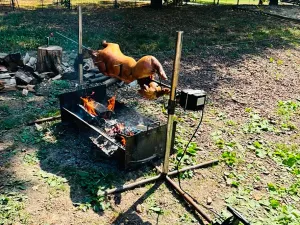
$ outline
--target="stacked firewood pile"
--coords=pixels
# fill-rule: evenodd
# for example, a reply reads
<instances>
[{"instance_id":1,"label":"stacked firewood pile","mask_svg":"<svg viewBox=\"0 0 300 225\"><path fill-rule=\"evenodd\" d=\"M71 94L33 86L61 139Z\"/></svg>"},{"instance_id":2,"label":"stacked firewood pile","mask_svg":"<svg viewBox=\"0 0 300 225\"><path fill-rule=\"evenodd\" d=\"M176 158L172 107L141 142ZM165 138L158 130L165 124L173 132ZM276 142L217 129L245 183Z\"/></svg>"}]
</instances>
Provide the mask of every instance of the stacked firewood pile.
<instances>
[{"instance_id":1,"label":"stacked firewood pile","mask_svg":"<svg viewBox=\"0 0 300 225\"><path fill-rule=\"evenodd\" d=\"M35 92L35 87L38 83L45 82L50 83L55 80L63 79L68 80L78 80L76 59L74 65L70 66L69 63L63 62L60 61L59 65L56 64L56 67L59 67L59 70L55 69L52 71L43 72L39 71L39 60L35 57L29 56L28 52L23 56L19 53L14 53L10 54L4 53L0 53L0 93L3 92L18 90L22 90L23 95L27 95L29 91L30 92ZM84 79L85 83L103 83L109 86L119 81L115 78L111 78L100 73L98 69L94 65L92 59L88 58L89 59L84 59L83 70L84 68Z\"/></svg>"},{"instance_id":2,"label":"stacked firewood pile","mask_svg":"<svg viewBox=\"0 0 300 225\"><path fill-rule=\"evenodd\" d=\"M61 79L62 75L51 72L45 72L41 73L37 72L36 68L37 60L35 57L30 57L28 53L24 56L21 55L21 53L11 53L13 54L0 53L0 92L13 91L13 90L24 89L28 91L23 91L26 95L29 91L34 93L34 88L36 84L44 80L45 79L49 79L54 80ZM71 69L65 66L65 71L70 71Z\"/></svg>"}]
</instances>

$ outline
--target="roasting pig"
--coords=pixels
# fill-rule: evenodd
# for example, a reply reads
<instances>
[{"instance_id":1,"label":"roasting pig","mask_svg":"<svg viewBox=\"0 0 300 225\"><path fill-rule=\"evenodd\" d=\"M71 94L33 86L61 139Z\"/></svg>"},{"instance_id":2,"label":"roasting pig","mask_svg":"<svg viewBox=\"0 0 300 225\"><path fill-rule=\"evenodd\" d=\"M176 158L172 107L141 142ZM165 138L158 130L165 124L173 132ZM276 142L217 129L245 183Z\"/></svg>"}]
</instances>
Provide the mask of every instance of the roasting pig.
<instances>
[{"instance_id":1,"label":"roasting pig","mask_svg":"<svg viewBox=\"0 0 300 225\"><path fill-rule=\"evenodd\" d=\"M92 50L89 52L93 58L94 64L98 67L100 72L107 76L118 78L126 83L130 83L136 80L141 88L138 92L147 99L156 99L156 98L169 93L170 89L159 86L153 79L156 73L164 80L168 79L160 62L153 56L148 55L143 57L137 61L133 58L125 55L121 52L119 45L115 43L110 43L103 41L102 43L103 49L94 51Z\"/></svg>"}]
</instances>

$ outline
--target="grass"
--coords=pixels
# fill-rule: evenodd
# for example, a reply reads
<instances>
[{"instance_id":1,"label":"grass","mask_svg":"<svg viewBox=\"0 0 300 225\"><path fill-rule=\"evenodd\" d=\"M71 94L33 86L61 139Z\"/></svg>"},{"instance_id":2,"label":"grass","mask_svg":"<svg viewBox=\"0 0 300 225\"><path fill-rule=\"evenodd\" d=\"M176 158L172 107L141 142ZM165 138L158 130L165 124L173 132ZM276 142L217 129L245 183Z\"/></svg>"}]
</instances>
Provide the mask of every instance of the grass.
<instances>
[{"instance_id":1,"label":"grass","mask_svg":"<svg viewBox=\"0 0 300 225\"><path fill-rule=\"evenodd\" d=\"M300 148L299 146L295 144L289 145L283 143L279 143L275 145L275 147L272 152L271 155L275 160L279 162L285 166L288 167L289 171L290 171L296 175L299 175L300 173Z\"/></svg>"},{"instance_id":2,"label":"grass","mask_svg":"<svg viewBox=\"0 0 300 225\"><path fill-rule=\"evenodd\" d=\"M274 130L274 127L270 124L269 120L265 119L260 117L260 115L254 113L250 113L250 118L249 122L244 125L243 129L245 133L255 133L260 134L258 133L272 131Z\"/></svg>"},{"instance_id":3,"label":"grass","mask_svg":"<svg viewBox=\"0 0 300 225\"><path fill-rule=\"evenodd\" d=\"M0 195L0 224L10 224L15 223L13 224L19 223L26 224L28 221L28 215L23 211L25 207L26 196L17 192L9 192L1 194Z\"/></svg>"},{"instance_id":4,"label":"grass","mask_svg":"<svg viewBox=\"0 0 300 225\"><path fill-rule=\"evenodd\" d=\"M239 5L258 5L258 2L260 1L254 0L239 0ZM235 5L237 4L237 0L219 0L219 4L222 5ZM196 1L192 1L190 2L195 2L203 4L213 4L218 2L218 0L194 0Z\"/></svg>"},{"instance_id":5,"label":"grass","mask_svg":"<svg viewBox=\"0 0 300 225\"><path fill-rule=\"evenodd\" d=\"M300 113L299 108L300 110L300 102L298 101L294 101L288 100L290 101L279 101L277 107L277 114L283 117L288 120L290 119L290 117L296 114L298 114Z\"/></svg>"},{"instance_id":6,"label":"grass","mask_svg":"<svg viewBox=\"0 0 300 225\"><path fill-rule=\"evenodd\" d=\"M272 44L275 47L277 43L291 43L295 42L299 39L300 35L298 27L290 26L283 27L269 19L264 17L249 21L249 18L247 14L240 12L233 12L229 10L225 12L227 17L226 21L221 19L223 15L224 11L217 8L206 10L196 7L184 7L179 10L168 8L162 9L161 14L164 15L161 20L156 20L157 16L157 11L147 8L137 8L133 11L130 9L120 9L116 15L113 9L83 12L83 41L84 45L89 46L94 49L98 48L101 40L106 40L119 43L125 53L138 56L145 54L153 54L162 51L164 56L172 55L175 42L175 34L176 30L184 30L184 52L196 53L204 46L235 42L260 41L271 37L279 41ZM73 22L77 20L77 15L75 11L48 10L46 11L30 11L10 13L6 16L1 18L0 27L1 31L0 36L1 41L0 46L1 49L8 52L19 51L23 52L34 49L45 43L45 38L49 33L58 31L71 38L76 39L77 31L77 23ZM74 50L78 47L57 35L55 37L51 40L52 44L60 45L66 50ZM223 54L227 54L235 57L240 54L239 50L229 51L225 49ZM195 20L201 14L205 17L210 17L215 19L209 21L199 20ZM192 27L187 27L179 17L185 15L185 21L190 23ZM145 14L149 15L147 20L138 20ZM245 45L244 49L250 52L254 49ZM257 44L265 46L267 42ZM169 26L165 26L164 23L169 23ZM264 23L260 22L264 19Z\"/></svg>"},{"instance_id":7,"label":"grass","mask_svg":"<svg viewBox=\"0 0 300 225\"><path fill-rule=\"evenodd\" d=\"M0 113L6 114L9 113L9 106L6 104L2 105L0 105Z\"/></svg>"},{"instance_id":8,"label":"grass","mask_svg":"<svg viewBox=\"0 0 300 225\"><path fill-rule=\"evenodd\" d=\"M48 91L45 95L49 95L42 105L37 103L39 102L28 100L35 97L31 95L25 96L20 95L21 91L17 91L14 95L17 100L17 108L10 106L6 104L0 105L0 130L9 130L15 128L20 127L25 124L33 121L40 118L50 117L60 115L59 104L58 99L58 95L69 90L71 87L69 82L64 80L56 80L52 82ZM18 114L20 110L22 110L22 114Z\"/></svg>"},{"instance_id":9,"label":"grass","mask_svg":"<svg viewBox=\"0 0 300 225\"><path fill-rule=\"evenodd\" d=\"M60 177L52 174L41 171L38 175L42 178L44 182L48 184L50 188L52 188L56 190L65 191L66 189L65 182L66 184L67 180L68 179Z\"/></svg>"}]
</instances>

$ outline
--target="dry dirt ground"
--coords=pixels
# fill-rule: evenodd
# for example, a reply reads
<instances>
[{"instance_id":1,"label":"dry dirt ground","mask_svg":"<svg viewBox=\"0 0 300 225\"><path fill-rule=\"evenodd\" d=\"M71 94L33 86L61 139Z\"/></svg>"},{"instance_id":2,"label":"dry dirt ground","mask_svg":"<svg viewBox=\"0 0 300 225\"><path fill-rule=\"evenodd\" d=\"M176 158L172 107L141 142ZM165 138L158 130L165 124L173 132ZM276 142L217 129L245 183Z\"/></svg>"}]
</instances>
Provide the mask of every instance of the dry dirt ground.
<instances>
[{"instance_id":1,"label":"dry dirt ground","mask_svg":"<svg viewBox=\"0 0 300 225\"><path fill-rule=\"evenodd\" d=\"M285 39L284 33L269 33L268 26L263 28L268 38L277 38L264 44L256 42L229 45L207 46L200 48L194 53L185 50L182 56L179 84L179 88L203 89L207 91L208 101L205 109L203 122L184 160L184 164L192 164L204 162L213 159L220 159L220 163L214 166L185 173L181 175L182 188L194 197L211 217L228 216L225 209L227 204L241 211L244 216L255 225L277 224L288 225L300 224L299 199L300 121L299 117L300 109L300 47L294 39ZM135 171L126 172L119 170L115 162L97 156L96 151L78 129L64 126L58 121L45 123L39 126L26 126L25 123L36 118L59 114L56 94L70 89L74 84L67 81L59 81L51 84L49 95L39 96L31 95L24 97L18 92L0 94L0 213L0 224L168 224L202 224L201 216L194 212L164 183L151 184L104 199L101 194L102 189L156 175L151 165ZM123 87L112 87L110 93L117 91L118 98L143 114L166 122L166 111L167 97L152 101L146 101L138 96L135 88ZM178 124L176 143L176 150L180 153L199 122L200 113L185 111L179 108L176 112ZM156 52L168 75L172 73L172 54ZM218 22L240 13L219 9ZM283 21L281 25L290 31L299 32L299 25ZM227 29L215 27L221 37L223 33L230 34L235 28L234 26ZM176 153L169 159L173 170L176 164ZM208 26L204 33L210 33Z\"/></svg>"}]
</instances>

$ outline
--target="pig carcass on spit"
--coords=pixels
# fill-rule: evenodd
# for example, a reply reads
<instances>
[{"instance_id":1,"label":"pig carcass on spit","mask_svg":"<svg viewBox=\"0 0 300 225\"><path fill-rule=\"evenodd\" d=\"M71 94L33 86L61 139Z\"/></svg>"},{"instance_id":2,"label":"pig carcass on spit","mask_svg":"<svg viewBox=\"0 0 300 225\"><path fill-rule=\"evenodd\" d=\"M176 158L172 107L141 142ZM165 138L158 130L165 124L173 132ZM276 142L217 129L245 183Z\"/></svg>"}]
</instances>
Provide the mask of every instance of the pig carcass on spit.
<instances>
[{"instance_id":1,"label":"pig carcass on spit","mask_svg":"<svg viewBox=\"0 0 300 225\"><path fill-rule=\"evenodd\" d=\"M160 62L153 56L148 55L143 57L137 61L133 58L125 55L121 52L119 45L115 43L110 43L103 41L102 43L103 49L99 50L90 50L89 53L91 55L95 65L98 67L100 72L107 76L118 78L126 83L130 83L136 80L140 86L139 93L143 96L148 99L155 99L170 92L170 88L164 88L160 86L155 82L152 81L156 73L163 79L166 81L167 77L163 68Z\"/></svg>"}]
</instances>

